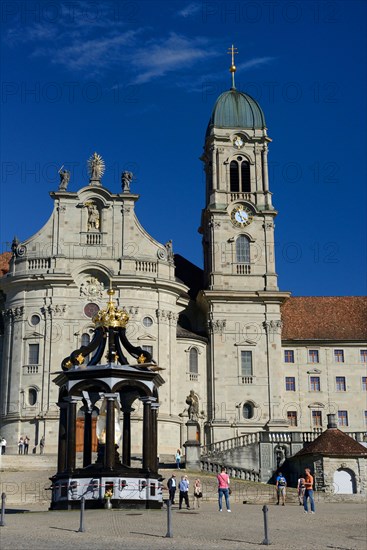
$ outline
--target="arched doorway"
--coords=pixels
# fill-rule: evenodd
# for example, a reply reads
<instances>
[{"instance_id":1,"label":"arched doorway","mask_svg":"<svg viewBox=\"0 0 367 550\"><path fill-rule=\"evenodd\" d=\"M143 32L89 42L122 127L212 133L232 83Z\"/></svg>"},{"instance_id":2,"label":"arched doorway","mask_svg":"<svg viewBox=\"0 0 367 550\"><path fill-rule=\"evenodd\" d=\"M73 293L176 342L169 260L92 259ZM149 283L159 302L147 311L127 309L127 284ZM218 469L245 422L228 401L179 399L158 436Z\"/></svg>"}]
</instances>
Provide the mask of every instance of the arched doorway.
<instances>
[{"instance_id":1,"label":"arched doorway","mask_svg":"<svg viewBox=\"0 0 367 550\"><path fill-rule=\"evenodd\" d=\"M334 492L336 494L352 494L356 493L355 482L355 477L353 471L342 469L340 469L334 472L333 480Z\"/></svg>"}]
</instances>

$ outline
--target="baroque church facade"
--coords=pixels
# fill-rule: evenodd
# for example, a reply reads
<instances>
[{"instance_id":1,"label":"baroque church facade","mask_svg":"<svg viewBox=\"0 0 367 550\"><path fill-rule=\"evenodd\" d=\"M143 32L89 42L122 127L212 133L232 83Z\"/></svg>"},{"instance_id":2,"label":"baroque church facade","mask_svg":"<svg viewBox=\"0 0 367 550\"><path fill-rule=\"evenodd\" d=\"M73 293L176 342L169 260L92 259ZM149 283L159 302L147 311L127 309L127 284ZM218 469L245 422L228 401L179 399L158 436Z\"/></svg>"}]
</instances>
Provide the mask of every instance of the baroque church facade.
<instances>
[{"instance_id":1,"label":"baroque church facade","mask_svg":"<svg viewBox=\"0 0 367 550\"><path fill-rule=\"evenodd\" d=\"M71 350L89 344L94 328L93 318L107 303L107 289L114 288L117 305L129 314L127 334L130 341L150 353L160 368L164 383L159 392L158 439L159 454L172 454L186 442L186 423L188 419L186 396L193 395L197 405L195 417L201 427L198 436L202 445L208 446L246 434L272 433L277 434L318 432L326 428L326 414L335 413L342 431L364 433L367 421L367 365L366 299L361 297L294 297L278 288L275 260L274 218L278 214L272 202L267 162L269 142L264 115L258 102L233 87L217 99L207 128L202 159L206 175L206 198L201 217L204 269L200 269L172 251L172 242L159 243L145 231L136 216L134 208L139 196L132 191L132 173L123 172L121 192L113 193L103 181L104 161L95 153L89 162L90 182L77 191L68 190L69 175L66 170L60 173L60 188L50 194L54 202L53 212L44 227L24 242L14 240L11 253L3 255L3 275L1 279L2 322L1 341L1 435L6 438L10 452L15 452L20 435L28 435L35 446L44 435L49 452L56 452L58 433L57 387L53 382L63 360ZM141 403L137 400L131 412L133 452L139 453L143 413ZM78 416L82 425L84 415L81 409Z\"/></svg>"}]
</instances>

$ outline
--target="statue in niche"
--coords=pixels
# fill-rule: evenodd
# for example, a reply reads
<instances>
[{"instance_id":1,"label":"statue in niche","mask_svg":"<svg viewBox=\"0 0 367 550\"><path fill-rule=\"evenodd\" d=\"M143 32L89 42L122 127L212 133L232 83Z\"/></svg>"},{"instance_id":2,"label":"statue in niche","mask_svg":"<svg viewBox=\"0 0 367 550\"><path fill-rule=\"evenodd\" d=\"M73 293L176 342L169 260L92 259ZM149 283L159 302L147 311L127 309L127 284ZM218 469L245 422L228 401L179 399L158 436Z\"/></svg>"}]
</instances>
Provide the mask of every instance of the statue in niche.
<instances>
[{"instance_id":1,"label":"statue in niche","mask_svg":"<svg viewBox=\"0 0 367 550\"><path fill-rule=\"evenodd\" d=\"M87 206L88 212L88 231L99 230L100 226L100 214L97 207L95 203L91 202L88 202L84 204Z\"/></svg>"},{"instance_id":2,"label":"statue in niche","mask_svg":"<svg viewBox=\"0 0 367 550\"><path fill-rule=\"evenodd\" d=\"M186 399L186 403L188 406L188 412L189 420L198 420L199 410L199 401L197 396L194 391L195 390L190 390L190 394L188 395Z\"/></svg>"},{"instance_id":3,"label":"statue in niche","mask_svg":"<svg viewBox=\"0 0 367 550\"><path fill-rule=\"evenodd\" d=\"M66 191L70 180L70 171L66 170L67 169L63 170L62 171L63 165L58 172L60 176L60 181L58 190L61 191Z\"/></svg>"},{"instance_id":4,"label":"statue in niche","mask_svg":"<svg viewBox=\"0 0 367 550\"><path fill-rule=\"evenodd\" d=\"M130 185L134 177L133 173L129 171L123 171L121 175L121 180L122 188L123 192L129 192L130 190Z\"/></svg>"}]
</instances>

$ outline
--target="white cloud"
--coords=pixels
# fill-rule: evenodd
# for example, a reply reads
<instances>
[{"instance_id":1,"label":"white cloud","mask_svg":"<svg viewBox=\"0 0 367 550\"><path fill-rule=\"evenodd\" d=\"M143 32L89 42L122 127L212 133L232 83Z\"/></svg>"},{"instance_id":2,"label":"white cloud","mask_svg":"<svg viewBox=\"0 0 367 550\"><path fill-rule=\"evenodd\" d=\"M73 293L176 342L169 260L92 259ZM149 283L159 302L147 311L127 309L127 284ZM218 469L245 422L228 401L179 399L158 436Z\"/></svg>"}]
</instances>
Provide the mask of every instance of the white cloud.
<instances>
[{"instance_id":1,"label":"white cloud","mask_svg":"<svg viewBox=\"0 0 367 550\"><path fill-rule=\"evenodd\" d=\"M153 42L149 43L144 47L133 52L132 57L133 67L138 70L139 74L134 79L133 83L144 83L172 71L179 72L183 67L187 68L202 60L217 54L210 50L205 39L200 38L190 39L172 32L169 37L158 42Z\"/></svg>"},{"instance_id":2,"label":"white cloud","mask_svg":"<svg viewBox=\"0 0 367 550\"><path fill-rule=\"evenodd\" d=\"M271 62L276 58L272 57L257 57L244 62L237 65L237 70L243 71L266 64L270 63Z\"/></svg>"},{"instance_id":3,"label":"white cloud","mask_svg":"<svg viewBox=\"0 0 367 550\"><path fill-rule=\"evenodd\" d=\"M123 33L115 34L101 38L91 38L87 40L77 38L73 41L57 48L50 47L46 48L37 48L32 55L37 56L46 56L50 58L52 63L64 66L72 70L89 72L90 76L101 72L104 68L108 68L121 62L126 54L125 48L129 46L134 40L139 31L127 31Z\"/></svg>"},{"instance_id":4,"label":"white cloud","mask_svg":"<svg viewBox=\"0 0 367 550\"><path fill-rule=\"evenodd\" d=\"M185 18L189 17L193 15L199 11L201 9L201 5L196 3L190 3L184 8L178 12L178 15Z\"/></svg>"},{"instance_id":5,"label":"white cloud","mask_svg":"<svg viewBox=\"0 0 367 550\"><path fill-rule=\"evenodd\" d=\"M180 86L184 87L189 91L202 93L205 86L208 86L221 80L225 86L226 82L229 88L231 84L231 77L229 72L222 71L212 72L209 74L203 74L195 78L185 79L178 83ZM237 70L235 78L236 82L242 80L242 74L253 68L256 68L266 64L270 63L277 58L268 56L266 57L256 57L237 65Z\"/></svg>"}]
</instances>

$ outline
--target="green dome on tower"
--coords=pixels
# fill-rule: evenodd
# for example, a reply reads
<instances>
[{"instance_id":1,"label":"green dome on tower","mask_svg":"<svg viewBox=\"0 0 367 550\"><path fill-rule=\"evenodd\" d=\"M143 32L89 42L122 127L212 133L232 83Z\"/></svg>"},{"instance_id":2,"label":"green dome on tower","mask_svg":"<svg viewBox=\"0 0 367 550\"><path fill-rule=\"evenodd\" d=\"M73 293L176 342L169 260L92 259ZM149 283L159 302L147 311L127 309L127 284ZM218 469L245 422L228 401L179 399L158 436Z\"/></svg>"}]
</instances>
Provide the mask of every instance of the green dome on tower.
<instances>
[{"instance_id":1,"label":"green dome on tower","mask_svg":"<svg viewBox=\"0 0 367 550\"><path fill-rule=\"evenodd\" d=\"M258 102L249 95L239 91L232 87L230 90L221 94L215 103L209 123L208 127L207 136L213 126L223 128L263 129L266 127L264 114Z\"/></svg>"}]
</instances>

